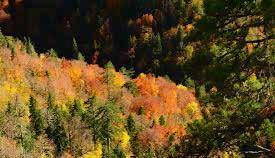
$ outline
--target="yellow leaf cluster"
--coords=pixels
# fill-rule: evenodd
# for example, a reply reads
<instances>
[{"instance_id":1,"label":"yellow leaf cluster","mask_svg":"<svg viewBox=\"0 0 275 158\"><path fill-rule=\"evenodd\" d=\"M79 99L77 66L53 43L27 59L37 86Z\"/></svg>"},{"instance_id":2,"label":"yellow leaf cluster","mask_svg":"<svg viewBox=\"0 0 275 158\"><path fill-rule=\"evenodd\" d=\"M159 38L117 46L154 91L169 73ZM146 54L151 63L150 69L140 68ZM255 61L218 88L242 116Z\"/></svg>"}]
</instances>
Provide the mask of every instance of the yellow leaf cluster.
<instances>
[{"instance_id":1,"label":"yellow leaf cluster","mask_svg":"<svg viewBox=\"0 0 275 158\"><path fill-rule=\"evenodd\" d=\"M177 85L177 88L181 90L187 90L187 87L186 87L181 84Z\"/></svg>"},{"instance_id":2,"label":"yellow leaf cluster","mask_svg":"<svg viewBox=\"0 0 275 158\"><path fill-rule=\"evenodd\" d=\"M3 86L6 92L12 96L15 94L16 94L17 90L17 88L16 87L11 85L12 84L6 81L4 81Z\"/></svg>"},{"instance_id":3,"label":"yellow leaf cluster","mask_svg":"<svg viewBox=\"0 0 275 158\"><path fill-rule=\"evenodd\" d=\"M191 2L193 6L200 7L202 7L203 3L203 0L192 0L192 2Z\"/></svg>"},{"instance_id":4,"label":"yellow leaf cluster","mask_svg":"<svg viewBox=\"0 0 275 158\"><path fill-rule=\"evenodd\" d=\"M187 113L192 116L196 113L199 109L198 103L194 102L190 102L192 103L187 104L186 109Z\"/></svg>"},{"instance_id":5,"label":"yellow leaf cluster","mask_svg":"<svg viewBox=\"0 0 275 158\"><path fill-rule=\"evenodd\" d=\"M230 154L229 156L228 152L224 152L222 156L222 158L230 158Z\"/></svg>"},{"instance_id":6,"label":"yellow leaf cluster","mask_svg":"<svg viewBox=\"0 0 275 158\"><path fill-rule=\"evenodd\" d=\"M69 70L69 74L71 79L73 82L74 83L78 82L82 74L82 69L80 67L76 66L72 66Z\"/></svg>"},{"instance_id":7,"label":"yellow leaf cluster","mask_svg":"<svg viewBox=\"0 0 275 158\"><path fill-rule=\"evenodd\" d=\"M41 156L41 158L48 158L48 156L43 152Z\"/></svg>"},{"instance_id":8,"label":"yellow leaf cluster","mask_svg":"<svg viewBox=\"0 0 275 158\"><path fill-rule=\"evenodd\" d=\"M82 158L102 158L102 146L99 142L98 145L97 143L95 149L89 152L82 156Z\"/></svg>"},{"instance_id":9,"label":"yellow leaf cluster","mask_svg":"<svg viewBox=\"0 0 275 158\"><path fill-rule=\"evenodd\" d=\"M254 73L249 76L249 80L254 81L258 80L257 79L257 77L255 73Z\"/></svg>"},{"instance_id":10,"label":"yellow leaf cluster","mask_svg":"<svg viewBox=\"0 0 275 158\"><path fill-rule=\"evenodd\" d=\"M183 117L185 117L186 122L187 121L195 119L201 119L202 117L200 112L200 108L197 102L195 101L193 101L187 104L187 105L182 107L181 109Z\"/></svg>"},{"instance_id":11,"label":"yellow leaf cluster","mask_svg":"<svg viewBox=\"0 0 275 158\"><path fill-rule=\"evenodd\" d=\"M1 85L0 83L0 105L8 105L6 104L12 100L10 99L13 99L15 95L18 95L20 100L20 102L25 103L28 101L29 97L30 90L29 89L25 83L20 82L20 83L4 81ZM2 110L6 108L5 107L1 107L0 109Z\"/></svg>"},{"instance_id":12,"label":"yellow leaf cluster","mask_svg":"<svg viewBox=\"0 0 275 158\"><path fill-rule=\"evenodd\" d=\"M113 73L115 74L114 83L113 82L114 86L118 87L122 87L125 83L125 80L123 75L117 72Z\"/></svg>"},{"instance_id":13,"label":"yellow leaf cluster","mask_svg":"<svg viewBox=\"0 0 275 158\"><path fill-rule=\"evenodd\" d=\"M116 140L123 150L126 150L129 145L130 137L126 131L125 131L118 133L116 136Z\"/></svg>"},{"instance_id":14,"label":"yellow leaf cluster","mask_svg":"<svg viewBox=\"0 0 275 158\"><path fill-rule=\"evenodd\" d=\"M141 78L145 78L146 76L146 74L142 73L140 73L139 76Z\"/></svg>"}]
</instances>

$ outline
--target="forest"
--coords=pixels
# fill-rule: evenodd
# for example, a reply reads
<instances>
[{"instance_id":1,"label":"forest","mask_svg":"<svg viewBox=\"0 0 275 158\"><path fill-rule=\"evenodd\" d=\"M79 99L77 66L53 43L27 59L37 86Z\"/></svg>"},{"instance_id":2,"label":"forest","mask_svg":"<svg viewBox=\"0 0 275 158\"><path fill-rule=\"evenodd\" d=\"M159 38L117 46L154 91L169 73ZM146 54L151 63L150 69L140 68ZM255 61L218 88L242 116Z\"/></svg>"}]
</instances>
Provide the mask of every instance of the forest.
<instances>
[{"instance_id":1,"label":"forest","mask_svg":"<svg viewBox=\"0 0 275 158\"><path fill-rule=\"evenodd\" d=\"M0 157L7 158L139 158L201 158L205 157L222 158L264 158L275 157L275 43L274 37L275 5L274 0L39 0L0 0Z\"/></svg>"}]
</instances>

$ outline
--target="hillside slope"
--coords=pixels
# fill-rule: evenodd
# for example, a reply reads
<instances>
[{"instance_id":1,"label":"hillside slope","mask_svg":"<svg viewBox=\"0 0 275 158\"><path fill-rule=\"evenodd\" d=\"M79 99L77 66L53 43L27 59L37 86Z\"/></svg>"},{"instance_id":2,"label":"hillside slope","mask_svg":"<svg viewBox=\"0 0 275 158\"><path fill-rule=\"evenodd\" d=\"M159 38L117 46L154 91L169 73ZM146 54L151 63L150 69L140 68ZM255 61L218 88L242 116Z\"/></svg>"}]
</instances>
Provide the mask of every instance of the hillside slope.
<instances>
[{"instance_id":1,"label":"hillside slope","mask_svg":"<svg viewBox=\"0 0 275 158\"><path fill-rule=\"evenodd\" d=\"M150 74L141 74L132 80L124 69L124 73L116 72L111 63L107 64L105 69L95 65L89 65L83 61L60 59L49 53L37 55L34 51L28 55L30 47L13 38L7 37L1 40L0 67L0 106L1 114L0 121L1 145L0 156L19 157L19 154L35 158L39 155L52 156L62 155L66 158L70 155L75 157L96 155L100 156L110 154L116 155L123 154L127 156L140 154L144 156L152 150L160 151L179 142L179 138L185 135L185 125L192 120L201 118L200 108L192 90L161 77L155 77ZM3 148L9 145L13 148Z\"/></svg>"}]
</instances>

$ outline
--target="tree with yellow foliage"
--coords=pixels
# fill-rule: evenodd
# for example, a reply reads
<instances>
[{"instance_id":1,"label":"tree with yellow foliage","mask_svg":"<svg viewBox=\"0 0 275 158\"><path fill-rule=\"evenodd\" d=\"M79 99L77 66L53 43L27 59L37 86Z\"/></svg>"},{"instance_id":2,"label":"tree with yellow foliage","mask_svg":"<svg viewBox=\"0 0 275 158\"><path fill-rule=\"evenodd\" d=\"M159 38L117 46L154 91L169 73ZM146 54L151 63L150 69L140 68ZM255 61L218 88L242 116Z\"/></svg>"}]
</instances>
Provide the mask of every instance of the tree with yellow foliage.
<instances>
[{"instance_id":1,"label":"tree with yellow foliage","mask_svg":"<svg viewBox=\"0 0 275 158\"><path fill-rule=\"evenodd\" d=\"M94 150L91 151L83 155L82 158L102 158L102 144L98 143L94 145L96 146L95 147Z\"/></svg>"}]
</instances>

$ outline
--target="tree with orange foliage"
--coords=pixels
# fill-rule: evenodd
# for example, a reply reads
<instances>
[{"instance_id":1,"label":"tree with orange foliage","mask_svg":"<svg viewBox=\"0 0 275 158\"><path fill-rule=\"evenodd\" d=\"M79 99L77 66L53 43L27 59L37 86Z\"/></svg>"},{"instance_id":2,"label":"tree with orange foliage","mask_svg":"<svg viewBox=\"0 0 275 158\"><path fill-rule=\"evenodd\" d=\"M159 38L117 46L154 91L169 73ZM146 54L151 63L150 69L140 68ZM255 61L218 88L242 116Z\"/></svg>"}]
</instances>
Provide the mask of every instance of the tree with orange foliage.
<instances>
[{"instance_id":1,"label":"tree with orange foliage","mask_svg":"<svg viewBox=\"0 0 275 158\"><path fill-rule=\"evenodd\" d=\"M142 108L143 110L145 115L148 120L149 118L149 120L155 117L159 117L163 112L163 108L162 108L160 100L156 97L144 96L146 97L137 97L137 98L133 100L130 110L138 114Z\"/></svg>"},{"instance_id":2,"label":"tree with orange foliage","mask_svg":"<svg viewBox=\"0 0 275 158\"><path fill-rule=\"evenodd\" d=\"M166 145L168 139L167 138L168 132L166 128L162 126L157 125L152 128L147 129L141 132L138 136L139 141L140 141L143 146L143 147L147 147L147 148L151 145L156 146L154 147L158 146L160 147Z\"/></svg>"},{"instance_id":3,"label":"tree with orange foliage","mask_svg":"<svg viewBox=\"0 0 275 158\"><path fill-rule=\"evenodd\" d=\"M148 95L157 96L159 91L159 88L157 84L156 83L156 78L155 78L151 75L150 74L146 75L144 74L140 74L139 77L134 80L135 84L136 84L139 91L142 95Z\"/></svg>"},{"instance_id":4,"label":"tree with orange foliage","mask_svg":"<svg viewBox=\"0 0 275 158\"><path fill-rule=\"evenodd\" d=\"M171 83L168 82L161 78L159 78L158 77L157 82L159 86L159 97L162 99L165 113L173 113L177 112L177 88L175 84Z\"/></svg>"}]
</instances>

